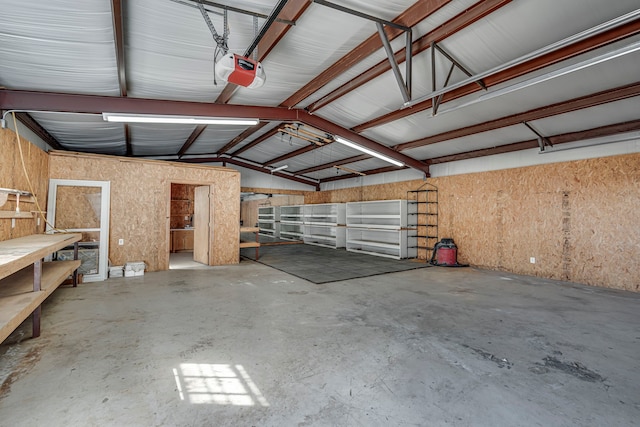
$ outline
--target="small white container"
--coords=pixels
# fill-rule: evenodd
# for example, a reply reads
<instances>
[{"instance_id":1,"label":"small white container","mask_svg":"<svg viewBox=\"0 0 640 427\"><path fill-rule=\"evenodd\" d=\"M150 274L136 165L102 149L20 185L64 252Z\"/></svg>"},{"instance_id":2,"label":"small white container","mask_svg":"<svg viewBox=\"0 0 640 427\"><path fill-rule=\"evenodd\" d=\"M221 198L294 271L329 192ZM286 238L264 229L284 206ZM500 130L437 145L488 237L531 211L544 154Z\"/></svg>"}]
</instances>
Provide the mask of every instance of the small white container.
<instances>
[{"instance_id":1,"label":"small white container","mask_svg":"<svg viewBox=\"0 0 640 427\"><path fill-rule=\"evenodd\" d=\"M109 269L109 277L112 278L123 277L124 270L124 266L120 265L121 266L110 266Z\"/></svg>"},{"instance_id":2,"label":"small white container","mask_svg":"<svg viewBox=\"0 0 640 427\"><path fill-rule=\"evenodd\" d=\"M124 276L126 277L143 276L147 265L143 262L127 262L124 266Z\"/></svg>"}]
</instances>

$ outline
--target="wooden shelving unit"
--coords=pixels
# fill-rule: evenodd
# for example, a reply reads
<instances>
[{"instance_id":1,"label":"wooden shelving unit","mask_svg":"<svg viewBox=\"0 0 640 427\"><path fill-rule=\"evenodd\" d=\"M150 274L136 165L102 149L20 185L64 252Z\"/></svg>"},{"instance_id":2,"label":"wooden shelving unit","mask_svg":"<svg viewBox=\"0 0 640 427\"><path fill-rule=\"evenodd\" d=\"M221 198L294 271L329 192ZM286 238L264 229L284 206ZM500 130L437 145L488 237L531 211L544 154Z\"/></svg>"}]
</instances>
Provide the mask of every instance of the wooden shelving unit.
<instances>
[{"instance_id":1,"label":"wooden shelving unit","mask_svg":"<svg viewBox=\"0 0 640 427\"><path fill-rule=\"evenodd\" d=\"M33 312L33 337L38 337L40 333L40 305L68 276L74 274L74 285L78 282L75 272L80 265L80 260L43 262L43 258L67 246L72 245L81 240L82 236L79 232L68 234L39 234L0 242L0 343L4 340Z\"/></svg>"},{"instance_id":2,"label":"wooden shelving unit","mask_svg":"<svg viewBox=\"0 0 640 427\"><path fill-rule=\"evenodd\" d=\"M170 252L188 252L193 251L194 247L194 228L186 228L184 229L171 229L170 232L171 236L170 247Z\"/></svg>"},{"instance_id":3,"label":"wooden shelving unit","mask_svg":"<svg viewBox=\"0 0 640 427\"><path fill-rule=\"evenodd\" d=\"M247 248L255 248L255 259L258 260L259 256L259 250L260 246L259 237L259 233L260 229L257 227L241 227L240 230L241 235L244 233L255 233L255 241L242 240L242 237L240 240L239 247L240 249Z\"/></svg>"},{"instance_id":4,"label":"wooden shelving unit","mask_svg":"<svg viewBox=\"0 0 640 427\"><path fill-rule=\"evenodd\" d=\"M346 219L347 227L346 250L395 259L414 258L418 255L416 249L408 247L408 240L416 236L416 228L407 228L408 209L415 209L407 204L406 200L382 200L384 201L351 202L346 204Z\"/></svg>"}]
</instances>

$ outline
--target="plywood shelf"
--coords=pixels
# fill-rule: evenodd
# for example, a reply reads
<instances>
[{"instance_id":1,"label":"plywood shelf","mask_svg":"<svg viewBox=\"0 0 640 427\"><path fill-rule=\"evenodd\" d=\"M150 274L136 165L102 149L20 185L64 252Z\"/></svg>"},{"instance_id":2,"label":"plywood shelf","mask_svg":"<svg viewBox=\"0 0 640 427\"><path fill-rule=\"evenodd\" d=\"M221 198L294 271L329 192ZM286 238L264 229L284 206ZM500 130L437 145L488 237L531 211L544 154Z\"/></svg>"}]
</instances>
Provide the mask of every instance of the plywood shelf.
<instances>
[{"instance_id":1,"label":"plywood shelf","mask_svg":"<svg viewBox=\"0 0 640 427\"><path fill-rule=\"evenodd\" d=\"M41 288L40 293L44 292L48 295L56 289L62 281L70 275L70 273L80 266L81 260L71 260L67 261L62 261L44 262L42 271ZM27 293L33 293L33 265L32 265L0 280L0 301L3 301L5 297L9 297Z\"/></svg>"},{"instance_id":2,"label":"plywood shelf","mask_svg":"<svg viewBox=\"0 0 640 427\"><path fill-rule=\"evenodd\" d=\"M259 257L259 249L260 245L259 238L260 227L240 227L240 233L255 233L255 241L245 241L241 240L239 244L240 249L245 248L255 248L256 252L255 257L257 261Z\"/></svg>"},{"instance_id":3,"label":"plywood shelf","mask_svg":"<svg viewBox=\"0 0 640 427\"><path fill-rule=\"evenodd\" d=\"M81 264L80 260L58 261L42 263L44 257L80 240L83 236L78 233L67 233L63 234L42 234L23 237L0 242L0 342L4 341L31 313L34 313L33 336L37 337L40 333L40 305L67 277L75 272ZM35 265L42 265L41 274L35 274Z\"/></svg>"},{"instance_id":4,"label":"plywood shelf","mask_svg":"<svg viewBox=\"0 0 640 427\"><path fill-rule=\"evenodd\" d=\"M32 235L0 242L0 278L8 276L24 268L36 261L54 252L81 240L82 235L78 233L61 233L57 234L44 234Z\"/></svg>"},{"instance_id":5,"label":"plywood shelf","mask_svg":"<svg viewBox=\"0 0 640 427\"><path fill-rule=\"evenodd\" d=\"M31 212L25 212L5 211L0 211L0 218L7 219L33 219L35 215Z\"/></svg>"}]
</instances>

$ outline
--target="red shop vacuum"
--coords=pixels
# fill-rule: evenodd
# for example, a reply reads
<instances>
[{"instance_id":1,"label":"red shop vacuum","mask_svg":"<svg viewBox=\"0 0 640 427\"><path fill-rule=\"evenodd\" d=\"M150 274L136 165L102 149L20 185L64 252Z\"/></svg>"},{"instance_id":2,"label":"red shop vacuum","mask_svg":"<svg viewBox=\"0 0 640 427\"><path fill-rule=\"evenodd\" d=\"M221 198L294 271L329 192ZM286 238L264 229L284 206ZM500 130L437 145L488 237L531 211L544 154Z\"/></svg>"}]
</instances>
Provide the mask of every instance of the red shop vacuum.
<instances>
[{"instance_id":1,"label":"red shop vacuum","mask_svg":"<svg viewBox=\"0 0 640 427\"><path fill-rule=\"evenodd\" d=\"M449 238L442 238L435 246L429 263L435 266L454 267L468 267L468 264L459 264L457 261L457 247L455 244L453 239Z\"/></svg>"}]
</instances>

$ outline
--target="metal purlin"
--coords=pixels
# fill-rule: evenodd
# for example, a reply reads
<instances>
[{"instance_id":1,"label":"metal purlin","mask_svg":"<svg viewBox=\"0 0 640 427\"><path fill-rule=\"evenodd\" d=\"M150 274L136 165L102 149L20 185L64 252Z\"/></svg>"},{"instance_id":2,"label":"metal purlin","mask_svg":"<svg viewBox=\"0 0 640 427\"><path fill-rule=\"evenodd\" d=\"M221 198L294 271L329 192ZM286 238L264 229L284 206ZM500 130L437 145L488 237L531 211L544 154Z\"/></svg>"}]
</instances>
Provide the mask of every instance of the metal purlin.
<instances>
[{"instance_id":1,"label":"metal purlin","mask_svg":"<svg viewBox=\"0 0 640 427\"><path fill-rule=\"evenodd\" d=\"M352 9L323 0L311 0L315 3L375 22L377 27L378 32L403 98L406 103L411 102L412 82L412 46L413 42L412 35L412 28L397 23L372 16ZM406 37L405 72L405 77L400 73L400 69L391 45L384 28L385 25L405 31Z\"/></svg>"}]
</instances>

